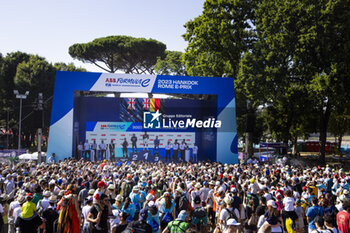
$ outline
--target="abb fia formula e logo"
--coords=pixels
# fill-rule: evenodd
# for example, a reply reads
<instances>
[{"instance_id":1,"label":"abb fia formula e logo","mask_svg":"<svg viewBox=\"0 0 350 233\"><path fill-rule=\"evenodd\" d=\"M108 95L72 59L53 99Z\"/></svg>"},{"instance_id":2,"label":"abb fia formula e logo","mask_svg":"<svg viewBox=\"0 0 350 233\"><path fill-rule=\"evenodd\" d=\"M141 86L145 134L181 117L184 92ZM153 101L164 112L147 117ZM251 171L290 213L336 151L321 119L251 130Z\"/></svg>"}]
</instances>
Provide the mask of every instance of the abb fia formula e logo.
<instances>
[{"instance_id":1,"label":"abb fia formula e logo","mask_svg":"<svg viewBox=\"0 0 350 233\"><path fill-rule=\"evenodd\" d=\"M106 86L112 86L131 87L146 87L150 85L150 83L151 79L147 78L146 79L144 78L106 78L105 83Z\"/></svg>"}]
</instances>

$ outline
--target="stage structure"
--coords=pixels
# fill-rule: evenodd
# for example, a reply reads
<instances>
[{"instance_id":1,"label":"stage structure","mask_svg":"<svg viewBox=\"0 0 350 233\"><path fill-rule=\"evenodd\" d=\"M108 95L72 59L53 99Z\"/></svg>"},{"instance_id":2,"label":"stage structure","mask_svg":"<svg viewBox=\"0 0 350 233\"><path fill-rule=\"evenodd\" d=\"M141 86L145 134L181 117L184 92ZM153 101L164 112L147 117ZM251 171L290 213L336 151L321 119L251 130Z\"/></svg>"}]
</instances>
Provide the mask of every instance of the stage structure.
<instances>
[{"instance_id":1,"label":"stage structure","mask_svg":"<svg viewBox=\"0 0 350 233\"><path fill-rule=\"evenodd\" d=\"M119 74L79 72L64 72L58 71L56 75L49 136L48 155L55 153L57 161L78 155L77 146L87 140L89 144L95 141L98 146L103 141L106 146L104 158L110 159L112 155L109 145L113 144L114 157L118 159L123 156L123 142L128 141L127 151L130 160L144 160L156 162L165 159L167 144L173 145L170 150L173 155L175 139L178 143L185 142L186 152L193 154L194 143L198 146L198 161L208 160L226 163L237 163L238 159L234 83L232 78L200 77L153 75ZM101 93L145 93L174 95L175 97L166 99L148 98L140 98L102 97ZM201 95L200 99L185 97L192 94ZM98 93L101 95L83 95L84 92ZM134 136L138 139L133 145L130 139ZM132 152L135 146L137 147L137 152ZM180 99L177 94L182 94Z\"/></svg>"}]
</instances>

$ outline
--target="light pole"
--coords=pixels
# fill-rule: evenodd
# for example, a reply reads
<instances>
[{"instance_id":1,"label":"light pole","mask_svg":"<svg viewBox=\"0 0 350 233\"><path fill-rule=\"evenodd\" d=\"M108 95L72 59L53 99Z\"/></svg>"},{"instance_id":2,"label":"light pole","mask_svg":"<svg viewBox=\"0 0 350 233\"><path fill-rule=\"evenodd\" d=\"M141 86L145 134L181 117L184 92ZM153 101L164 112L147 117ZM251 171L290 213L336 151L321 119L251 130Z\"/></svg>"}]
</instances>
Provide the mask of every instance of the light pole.
<instances>
[{"instance_id":1,"label":"light pole","mask_svg":"<svg viewBox=\"0 0 350 233\"><path fill-rule=\"evenodd\" d=\"M20 104L19 121L19 127L18 144L18 150L20 150L21 146L21 124L22 108L22 99L26 99L29 94L29 91L26 91L25 94L19 94L19 91L17 90L15 90L13 91L16 96L17 99L20 99Z\"/></svg>"}]
</instances>

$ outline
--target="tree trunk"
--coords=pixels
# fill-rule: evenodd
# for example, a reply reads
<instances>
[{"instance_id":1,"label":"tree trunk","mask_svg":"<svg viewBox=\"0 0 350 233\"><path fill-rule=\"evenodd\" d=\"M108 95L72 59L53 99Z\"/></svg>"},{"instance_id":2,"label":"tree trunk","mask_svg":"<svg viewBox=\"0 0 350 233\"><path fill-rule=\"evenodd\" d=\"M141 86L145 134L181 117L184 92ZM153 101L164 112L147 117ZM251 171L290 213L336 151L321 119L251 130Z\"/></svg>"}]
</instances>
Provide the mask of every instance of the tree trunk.
<instances>
[{"instance_id":1,"label":"tree trunk","mask_svg":"<svg viewBox=\"0 0 350 233\"><path fill-rule=\"evenodd\" d=\"M340 134L338 138L337 152L341 154L341 146L342 142L343 134Z\"/></svg>"},{"instance_id":2,"label":"tree trunk","mask_svg":"<svg viewBox=\"0 0 350 233\"><path fill-rule=\"evenodd\" d=\"M325 148L327 137L327 131L330 114L328 106L323 114L323 110L321 113L320 120L320 133L319 140L320 156L319 161L321 165L325 165Z\"/></svg>"},{"instance_id":3,"label":"tree trunk","mask_svg":"<svg viewBox=\"0 0 350 233\"><path fill-rule=\"evenodd\" d=\"M292 151L293 155L295 155L296 156L298 152L297 149L297 140L298 136L296 134L293 138L293 142L291 143L293 143L293 147Z\"/></svg>"}]
</instances>

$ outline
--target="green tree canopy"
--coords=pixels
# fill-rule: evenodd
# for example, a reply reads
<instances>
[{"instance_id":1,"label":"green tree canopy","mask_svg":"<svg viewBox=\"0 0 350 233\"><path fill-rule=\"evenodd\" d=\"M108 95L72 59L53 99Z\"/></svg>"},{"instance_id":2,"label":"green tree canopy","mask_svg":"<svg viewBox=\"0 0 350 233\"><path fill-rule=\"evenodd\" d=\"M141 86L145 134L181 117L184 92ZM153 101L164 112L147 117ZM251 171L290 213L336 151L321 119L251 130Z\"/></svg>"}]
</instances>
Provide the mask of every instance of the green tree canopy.
<instances>
[{"instance_id":1,"label":"green tree canopy","mask_svg":"<svg viewBox=\"0 0 350 233\"><path fill-rule=\"evenodd\" d=\"M238 65L243 52L247 50L253 41L255 36L253 28L255 1L247 1L240 0L236 1L224 0L207 0L204 4L204 8L202 14L194 19L185 24L186 32L183 36L186 41L188 41L188 46L185 51L184 58L184 64L189 75L212 76L217 76L221 77L224 73L228 76L235 77L238 72Z\"/></svg>"},{"instance_id":2,"label":"green tree canopy","mask_svg":"<svg viewBox=\"0 0 350 233\"><path fill-rule=\"evenodd\" d=\"M182 62L182 59L183 53L178 51L166 51L165 54L166 54L164 58L160 57L159 56L155 67L155 73L163 75L186 75L186 71L184 66Z\"/></svg>"},{"instance_id":3,"label":"green tree canopy","mask_svg":"<svg viewBox=\"0 0 350 233\"><path fill-rule=\"evenodd\" d=\"M154 39L136 38L128 36L110 36L102 38L98 38L90 42L86 43L75 44L69 47L69 53L72 57L81 61L91 63L104 70L105 71L113 73L118 70L127 73L145 74L146 73L153 74L155 65L158 57L164 57L165 55L166 45Z\"/></svg>"},{"instance_id":4,"label":"green tree canopy","mask_svg":"<svg viewBox=\"0 0 350 233\"><path fill-rule=\"evenodd\" d=\"M78 71L85 71L85 69L80 68L76 68L73 64L57 63L53 65L44 58L37 55L33 55L20 52L13 52L15 53L10 53L3 57L0 56L0 127L5 127L6 125L7 111L9 111L9 127L12 128L14 133L17 133L19 109L19 101L14 94L12 90L19 90L20 94L29 91L27 99L23 101L22 128L23 134L27 135L26 141L33 138L28 135L33 135L39 126L41 127L41 118L42 114L34 110L38 99L38 93L43 93L44 105L44 117L46 130L49 125L51 109L51 100L53 93L55 73L57 70ZM17 140L13 137L12 140L11 147L16 147ZM30 142L26 142L23 146L29 146Z\"/></svg>"}]
</instances>

